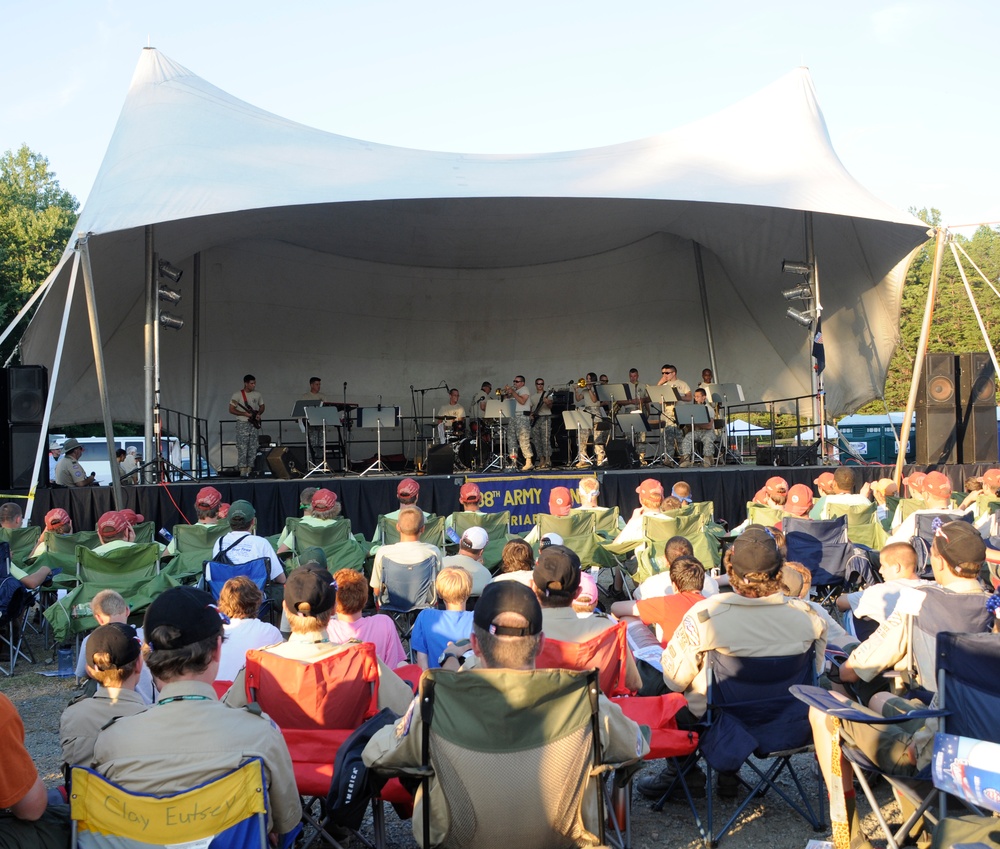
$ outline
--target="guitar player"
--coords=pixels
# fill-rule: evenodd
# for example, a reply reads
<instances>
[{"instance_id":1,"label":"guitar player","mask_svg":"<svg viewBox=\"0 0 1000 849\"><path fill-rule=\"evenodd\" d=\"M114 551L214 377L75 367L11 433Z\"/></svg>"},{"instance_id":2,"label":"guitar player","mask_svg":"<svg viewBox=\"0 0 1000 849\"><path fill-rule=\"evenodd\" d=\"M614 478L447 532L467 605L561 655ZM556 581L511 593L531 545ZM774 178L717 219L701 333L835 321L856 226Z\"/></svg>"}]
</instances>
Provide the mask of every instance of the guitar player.
<instances>
[{"instance_id":1,"label":"guitar player","mask_svg":"<svg viewBox=\"0 0 1000 849\"><path fill-rule=\"evenodd\" d=\"M232 395L229 404L229 413L236 417L236 445L238 453L238 464L241 477L248 477L252 469L258 448L258 432L261 426L261 420L265 407L261 394L256 391L256 380L253 374L246 374L243 379L244 383L243 388Z\"/></svg>"}]
</instances>

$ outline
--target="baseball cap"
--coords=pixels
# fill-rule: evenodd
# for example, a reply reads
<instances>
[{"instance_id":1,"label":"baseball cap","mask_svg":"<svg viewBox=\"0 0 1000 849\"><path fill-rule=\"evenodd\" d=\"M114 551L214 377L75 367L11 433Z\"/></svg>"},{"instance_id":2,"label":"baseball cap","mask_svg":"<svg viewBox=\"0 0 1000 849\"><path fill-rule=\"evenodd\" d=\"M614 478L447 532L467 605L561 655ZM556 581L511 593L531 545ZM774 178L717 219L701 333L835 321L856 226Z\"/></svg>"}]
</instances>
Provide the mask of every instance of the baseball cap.
<instances>
[{"instance_id":1,"label":"baseball cap","mask_svg":"<svg viewBox=\"0 0 1000 849\"><path fill-rule=\"evenodd\" d=\"M333 492L327 489L319 489L314 494L311 500L311 508L321 512L333 509L337 502L337 495Z\"/></svg>"},{"instance_id":2,"label":"baseball cap","mask_svg":"<svg viewBox=\"0 0 1000 849\"><path fill-rule=\"evenodd\" d=\"M71 518L66 510L62 508L55 508L45 513L45 530L52 530L70 522Z\"/></svg>"},{"instance_id":3,"label":"baseball cap","mask_svg":"<svg viewBox=\"0 0 1000 849\"><path fill-rule=\"evenodd\" d=\"M299 567L308 569L319 570L327 570L328 565L325 551L320 547L307 547L299 556Z\"/></svg>"},{"instance_id":4,"label":"baseball cap","mask_svg":"<svg viewBox=\"0 0 1000 849\"><path fill-rule=\"evenodd\" d=\"M534 567L532 579L535 587L546 595L574 596L580 584L580 560L576 553L562 545L550 545L540 551Z\"/></svg>"},{"instance_id":5,"label":"baseball cap","mask_svg":"<svg viewBox=\"0 0 1000 849\"><path fill-rule=\"evenodd\" d=\"M255 511L253 506L248 501L240 499L234 502L229 506L228 516L231 520L235 518L249 521L255 519Z\"/></svg>"},{"instance_id":6,"label":"baseball cap","mask_svg":"<svg viewBox=\"0 0 1000 849\"><path fill-rule=\"evenodd\" d=\"M231 504L224 502L219 505L218 512L218 518L223 519L228 517Z\"/></svg>"},{"instance_id":7,"label":"baseball cap","mask_svg":"<svg viewBox=\"0 0 1000 849\"><path fill-rule=\"evenodd\" d=\"M489 542L489 536L487 531L483 527L474 526L469 528L462 534L460 542L460 547L465 550L478 551L484 550Z\"/></svg>"},{"instance_id":8,"label":"baseball cap","mask_svg":"<svg viewBox=\"0 0 1000 849\"><path fill-rule=\"evenodd\" d=\"M301 616L316 616L332 609L336 601L336 584L329 571L316 569L297 568L289 574L285 584L284 602L288 610Z\"/></svg>"},{"instance_id":9,"label":"baseball cap","mask_svg":"<svg viewBox=\"0 0 1000 849\"><path fill-rule=\"evenodd\" d=\"M111 667L120 668L137 659L141 652L141 645L135 628L129 624L113 622L96 628L90 635L87 641L86 661L88 665L97 668L94 660L96 654L105 653L109 655Z\"/></svg>"},{"instance_id":10,"label":"baseball cap","mask_svg":"<svg viewBox=\"0 0 1000 849\"><path fill-rule=\"evenodd\" d=\"M144 517L129 508L124 508L118 511L125 518L129 525L134 526L143 522L144 521Z\"/></svg>"},{"instance_id":11,"label":"baseball cap","mask_svg":"<svg viewBox=\"0 0 1000 849\"><path fill-rule=\"evenodd\" d=\"M655 479L644 479L636 490L641 499L646 498L658 498L662 500L664 491L661 483Z\"/></svg>"},{"instance_id":12,"label":"baseball cap","mask_svg":"<svg viewBox=\"0 0 1000 849\"><path fill-rule=\"evenodd\" d=\"M123 533L130 527L130 524L122 513L118 511L109 511L101 515L96 526L96 530L100 536L108 536Z\"/></svg>"},{"instance_id":13,"label":"baseball cap","mask_svg":"<svg viewBox=\"0 0 1000 849\"><path fill-rule=\"evenodd\" d=\"M76 438L70 438L65 440L62 447L64 452L66 452L82 447Z\"/></svg>"},{"instance_id":14,"label":"baseball cap","mask_svg":"<svg viewBox=\"0 0 1000 849\"><path fill-rule=\"evenodd\" d=\"M781 580L787 592L784 594L791 598L801 598L802 591L804 584L804 578L801 572L786 564L781 567Z\"/></svg>"},{"instance_id":15,"label":"baseball cap","mask_svg":"<svg viewBox=\"0 0 1000 849\"><path fill-rule=\"evenodd\" d=\"M215 488L210 486L205 486L199 491L196 497L195 504L196 508L206 509L210 510L218 508L222 501L221 493Z\"/></svg>"},{"instance_id":16,"label":"baseball cap","mask_svg":"<svg viewBox=\"0 0 1000 849\"><path fill-rule=\"evenodd\" d=\"M766 481L764 488L768 494L775 494L779 492L788 492L788 484L786 480L779 476L773 476Z\"/></svg>"},{"instance_id":17,"label":"baseball cap","mask_svg":"<svg viewBox=\"0 0 1000 849\"><path fill-rule=\"evenodd\" d=\"M895 482L890 478L883 478L876 481L872 484L872 490L878 491L882 496L894 495L898 491Z\"/></svg>"},{"instance_id":18,"label":"baseball cap","mask_svg":"<svg viewBox=\"0 0 1000 849\"><path fill-rule=\"evenodd\" d=\"M544 534L540 541L540 550L553 545L558 545L560 546L564 544L564 540L562 536L554 532Z\"/></svg>"},{"instance_id":19,"label":"baseball cap","mask_svg":"<svg viewBox=\"0 0 1000 849\"><path fill-rule=\"evenodd\" d=\"M978 574L981 566L986 557L986 545L979 532L972 524L961 521L942 524L935 532L934 543L938 551L956 573L973 577ZM964 563L974 564L974 570L970 572L957 568Z\"/></svg>"},{"instance_id":20,"label":"baseball cap","mask_svg":"<svg viewBox=\"0 0 1000 849\"><path fill-rule=\"evenodd\" d=\"M461 485L459 499L460 503L471 503L481 501L481 491L477 484L469 482Z\"/></svg>"},{"instance_id":21,"label":"baseball cap","mask_svg":"<svg viewBox=\"0 0 1000 849\"><path fill-rule=\"evenodd\" d=\"M542 611L537 598L530 588L517 581L500 581L487 584L474 608L473 621L476 626L492 634L503 636L530 636L540 634L542 630ZM514 627L493 624L502 613L515 613L524 617L529 624L525 627Z\"/></svg>"},{"instance_id":22,"label":"baseball cap","mask_svg":"<svg viewBox=\"0 0 1000 849\"><path fill-rule=\"evenodd\" d=\"M411 498L419 495L420 488L418 482L411 478L405 478L397 485L397 498Z\"/></svg>"},{"instance_id":23,"label":"baseball cap","mask_svg":"<svg viewBox=\"0 0 1000 849\"><path fill-rule=\"evenodd\" d=\"M921 485L922 491L940 498L946 498L950 496L952 492L952 486L950 481L942 472L932 471L925 476Z\"/></svg>"},{"instance_id":24,"label":"baseball cap","mask_svg":"<svg viewBox=\"0 0 1000 849\"><path fill-rule=\"evenodd\" d=\"M814 484L818 487L831 486L834 481L834 477L833 473L827 471L822 473L816 478L814 480Z\"/></svg>"},{"instance_id":25,"label":"baseball cap","mask_svg":"<svg viewBox=\"0 0 1000 849\"><path fill-rule=\"evenodd\" d=\"M749 526L736 540L733 546L731 562L734 573L742 578L751 573L763 573L770 577L777 576L781 566L781 558L774 539L763 526L754 524Z\"/></svg>"},{"instance_id":26,"label":"baseball cap","mask_svg":"<svg viewBox=\"0 0 1000 849\"><path fill-rule=\"evenodd\" d=\"M916 492L921 492L923 489L923 483L927 476L925 472L915 471L903 478L903 483L910 487L911 493Z\"/></svg>"},{"instance_id":27,"label":"baseball cap","mask_svg":"<svg viewBox=\"0 0 1000 849\"><path fill-rule=\"evenodd\" d=\"M549 496L549 513L556 516L568 516L572 505L571 494L569 488L560 486L552 489Z\"/></svg>"},{"instance_id":28,"label":"baseball cap","mask_svg":"<svg viewBox=\"0 0 1000 849\"><path fill-rule=\"evenodd\" d=\"M157 596L146 611L143 626L145 638L151 650L173 650L182 648L214 636L222 635L224 622L209 593L189 586L181 586L169 589ZM173 633L154 639L154 631L161 626L167 626Z\"/></svg>"},{"instance_id":29,"label":"baseball cap","mask_svg":"<svg viewBox=\"0 0 1000 849\"><path fill-rule=\"evenodd\" d=\"M592 601L598 600L598 584L589 570L581 571L580 580L580 585L576 593L575 598L580 599L585 597Z\"/></svg>"},{"instance_id":30,"label":"baseball cap","mask_svg":"<svg viewBox=\"0 0 1000 849\"><path fill-rule=\"evenodd\" d=\"M982 480L983 484L994 488L1000 487L1000 469L988 469L982 476Z\"/></svg>"},{"instance_id":31,"label":"baseball cap","mask_svg":"<svg viewBox=\"0 0 1000 849\"><path fill-rule=\"evenodd\" d=\"M785 509L789 512L797 516L804 516L812 509L813 503L813 497L811 489L806 484L795 484L789 489Z\"/></svg>"}]
</instances>

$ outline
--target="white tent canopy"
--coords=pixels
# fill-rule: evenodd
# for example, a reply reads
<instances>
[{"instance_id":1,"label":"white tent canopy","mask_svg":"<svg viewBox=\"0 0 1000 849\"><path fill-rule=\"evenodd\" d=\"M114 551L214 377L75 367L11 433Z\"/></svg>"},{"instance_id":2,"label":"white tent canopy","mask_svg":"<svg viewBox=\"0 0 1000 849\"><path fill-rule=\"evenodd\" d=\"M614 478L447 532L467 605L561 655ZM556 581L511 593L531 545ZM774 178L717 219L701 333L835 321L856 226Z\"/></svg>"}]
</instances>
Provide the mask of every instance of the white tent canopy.
<instances>
[{"instance_id":1,"label":"white tent canopy","mask_svg":"<svg viewBox=\"0 0 1000 849\"><path fill-rule=\"evenodd\" d=\"M654 383L661 363L673 361L691 384L711 362L698 268L701 263L718 380L742 384L748 401L810 394L810 333L787 319L781 291L799 280L780 272L782 260L805 260L805 215L811 212L822 288L828 414L847 412L880 393L897 338L901 288L909 256L925 239L925 225L877 200L845 171L832 147L807 70L796 69L762 91L715 115L652 138L596 149L533 155L473 155L400 149L322 132L257 109L210 85L151 47L143 52L101 169L79 220L79 233L87 233L114 419L143 421L144 226L152 225L156 253L185 271L184 290L197 254L202 268L199 402L212 434L244 372L254 372L271 416L287 416L311 373L325 378L324 391L360 403L399 404L409 413L410 389L444 383L462 388L464 403L485 378L500 386L518 372L559 385L596 370L624 382L629 366ZM102 418L82 291L76 292L53 409L53 424L88 422ZM22 361L52 365L72 263L64 261L49 279L49 290L22 341ZM191 408L192 338L187 328L161 334L162 405L186 411ZM447 401L443 390L428 395L426 413ZM190 318L190 295L170 311Z\"/></svg>"}]
</instances>

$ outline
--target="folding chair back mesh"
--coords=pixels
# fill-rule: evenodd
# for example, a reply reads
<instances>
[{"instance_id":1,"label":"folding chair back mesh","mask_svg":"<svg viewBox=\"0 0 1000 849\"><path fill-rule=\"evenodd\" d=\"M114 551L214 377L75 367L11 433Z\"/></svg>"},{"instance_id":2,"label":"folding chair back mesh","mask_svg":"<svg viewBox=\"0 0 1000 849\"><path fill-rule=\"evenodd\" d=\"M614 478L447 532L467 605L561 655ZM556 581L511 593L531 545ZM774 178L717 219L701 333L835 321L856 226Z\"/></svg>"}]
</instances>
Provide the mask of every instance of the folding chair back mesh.
<instances>
[{"instance_id":1,"label":"folding chair back mesh","mask_svg":"<svg viewBox=\"0 0 1000 849\"><path fill-rule=\"evenodd\" d=\"M296 556L310 547L321 548L334 571L343 568L363 571L366 552L352 534L351 521L346 518L341 518L323 526L318 526L299 521L294 528L295 546Z\"/></svg>"},{"instance_id":2,"label":"folding chair back mesh","mask_svg":"<svg viewBox=\"0 0 1000 849\"><path fill-rule=\"evenodd\" d=\"M834 518L844 516L847 520L847 532L849 541L866 547L873 550L881 550L885 545L888 535L877 517L877 506L874 502L866 506L861 505L831 504L827 505L827 514Z\"/></svg>"},{"instance_id":3,"label":"folding chair back mesh","mask_svg":"<svg viewBox=\"0 0 1000 849\"><path fill-rule=\"evenodd\" d=\"M489 536L489 542L483 552L483 564L492 571L498 567L502 560L502 551L508 540L510 520L510 511L504 511L496 513L476 513L463 511L452 514L454 531L460 536L471 527L476 526L484 528Z\"/></svg>"},{"instance_id":4,"label":"folding chair back mesh","mask_svg":"<svg viewBox=\"0 0 1000 849\"><path fill-rule=\"evenodd\" d=\"M420 536L420 541L434 545L443 550L445 546L445 529L446 517L433 515L425 519L425 527ZM389 519L385 515L380 515L378 521L381 532L382 545L394 544L400 541L399 533L396 527L395 520Z\"/></svg>"},{"instance_id":5,"label":"folding chair back mesh","mask_svg":"<svg viewBox=\"0 0 1000 849\"><path fill-rule=\"evenodd\" d=\"M261 760L255 757L233 771L200 786L176 793L160 795L132 793L89 768L77 766L71 768L70 814L73 821L73 846L115 849L138 849L142 847L192 845L267 849L267 789Z\"/></svg>"},{"instance_id":6,"label":"folding chair back mesh","mask_svg":"<svg viewBox=\"0 0 1000 849\"><path fill-rule=\"evenodd\" d=\"M940 681L944 681L943 706L950 712L945 721L948 733L1000 744L1000 724L996 721L1000 713L1000 634L986 633L971 634L942 632L937 637L937 669Z\"/></svg>"},{"instance_id":7,"label":"folding chair back mesh","mask_svg":"<svg viewBox=\"0 0 1000 849\"><path fill-rule=\"evenodd\" d=\"M44 544L44 551L25 562L27 566L38 568L46 565L51 569L59 568L65 571L73 571L77 562L76 550L80 546L91 549L101 544L96 531L83 531L62 535L46 530L42 535L41 540Z\"/></svg>"},{"instance_id":8,"label":"folding chair back mesh","mask_svg":"<svg viewBox=\"0 0 1000 849\"><path fill-rule=\"evenodd\" d=\"M786 536L787 560L802 563L811 573L813 586L817 589L821 602L825 602L843 587L849 577L848 564L854 550L848 539L846 518L842 517L826 520L816 521L787 515L782 521L782 529Z\"/></svg>"},{"instance_id":9,"label":"folding chair back mesh","mask_svg":"<svg viewBox=\"0 0 1000 849\"><path fill-rule=\"evenodd\" d=\"M0 541L9 543L11 557L16 564L24 564L38 541L42 530L36 526L30 526L25 528L0 528Z\"/></svg>"},{"instance_id":10,"label":"folding chair back mesh","mask_svg":"<svg viewBox=\"0 0 1000 849\"><path fill-rule=\"evenodd\" d=\"M947 513L920 513L914 517L914 534L910 541L917 553L918 559L918 576L929 579L933 578L929 558L931 545L936 532L944 524L954 521L964 521L973 524L973 517L970 512L959 516Z\"/></svg>"}]
</instances>

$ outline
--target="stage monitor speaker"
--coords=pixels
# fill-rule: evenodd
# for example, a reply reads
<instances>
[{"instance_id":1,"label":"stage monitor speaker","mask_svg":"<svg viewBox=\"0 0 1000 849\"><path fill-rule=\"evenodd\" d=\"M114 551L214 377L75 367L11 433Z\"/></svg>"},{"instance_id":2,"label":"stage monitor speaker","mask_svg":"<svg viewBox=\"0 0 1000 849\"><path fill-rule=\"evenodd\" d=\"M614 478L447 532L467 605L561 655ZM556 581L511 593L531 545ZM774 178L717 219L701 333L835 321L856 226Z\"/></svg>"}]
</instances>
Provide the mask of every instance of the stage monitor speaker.
<instances>
[{"instance_id":1,"label":"stage monitor speaker","mask_svg":"<svg viewBox=\"0 0 1000 849\"><path fill-rule=\"evenodd\" d=\"M756 446L756 465L761 466L807 466L818 465L818 446L813 443L799 445Z\"/></svg>"},{"instance_id":2,"label":"stage monitor speaker","mask_svg":"<svg viewBox=\"0 0 1000 849\"><path fill-rule=\"evenodd\" d=\"M276 446L267 454L267 464L273 476L282 479L301 478L303 473L298 469L294 455L286 446Z\"/></svg>"},{"instance_id":3,"label":"stage monitor speaker","mask_svg":"<svg viewBox=\"0 0 1000 849\"><path fill-rule=\"evenodd\" d=\"M442 444L430 447L427 458L426 469L426 473L432 475L452 475L454 470L455 454L450 444Z\"/></svg>"},{"instance_id":4,"label":"stage monitor speaker","mask_svg":"<svg viewBox=\"0 0 1000 849\"><path fill-rule=\"evenodd\" d=\"M925 356L916 402L916 441L915 460L918 465L951 464L959 462L960 437L958 427L959 395L958 376L958 359L955 354L931 353Z\"/></svg>"},{"instance_id":5,"label":"stage monitor speaker","mask_svg":"<svg viewBox=\"0 0 1000 849\"><path fill-rule=\"evenodd\" d=\"M959 463L989 463L994 464L998 462L998 448L996 388L995 370L990 354L972 352L959 355L960 373L960 391L959 432L960 452Z\"/></svg>"},{"instance_id":6,"label":"stage monitor speaker","mask_svg":"<svg viewBox=\"0 0 1000 849\"><path fill-rule=\"evenodd\" d=\"M41 428L40 424L7 425L9 436L8 444L0 453L0 484L7 488L22 490L30 490L32 473L37 452ZM40 472L47 481L48 473L48 454L43 457Z\"/></svg>"},{"instance_id":7,"label":"stage monitor speaker","mask_svg":"<svg viewBox=\"0 0 1000 849\"><path fill-rule=\"evenodd\" d=\"M635 468L638 464L637 458L633 445L629 440L623 439L611 439L606 445L606 451L608 466L613 469L628 469Z\"/></svg>"},{"instance_id":8,"label":"stage monitor speaker","mask_svg":"<svg viewBox=\"0 0 1000 849\"><path fill-rule=\"evenodd\" d=\"M4 384L3 400L6 407L4 419L11 424L41 424L44 415L47 393L47 369L43 366L9 366L3 370Z\"/></svg>"}]
</instances>

